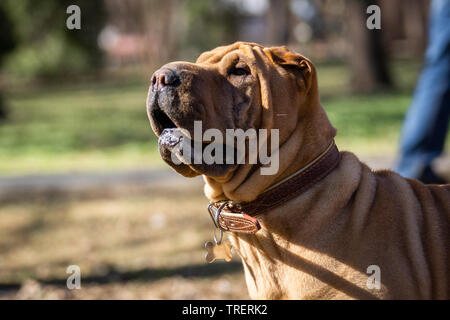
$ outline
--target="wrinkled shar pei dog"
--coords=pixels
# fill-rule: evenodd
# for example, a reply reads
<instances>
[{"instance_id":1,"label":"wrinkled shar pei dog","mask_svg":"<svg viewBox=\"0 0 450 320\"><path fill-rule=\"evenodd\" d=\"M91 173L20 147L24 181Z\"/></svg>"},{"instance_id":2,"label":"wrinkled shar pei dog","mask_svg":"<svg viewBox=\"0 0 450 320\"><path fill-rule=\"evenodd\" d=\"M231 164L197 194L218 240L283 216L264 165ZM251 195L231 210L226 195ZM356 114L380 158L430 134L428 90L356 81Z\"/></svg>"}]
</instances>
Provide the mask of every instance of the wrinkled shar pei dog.
<instances>
[{"instance_id":1,"label":"wrinkled shar pei dog","mask_svg":"<svg viewBox=\"0 0 450 320\"><path fill-rule=\"evenodd\" d=\"M337 131L331 124L320 102L315 67L307 58L284 47L266 47L253 43L236 42L201 54L196 63L176 62L166 64L152 75L147 102L147 113L153 130L159 138L159 151L164 161L186 178L202 175L205 182L205 193L210 202L209 210L217 227L228 233L233 249L242 258L247 286L251 297L258 299L450 299L450 185L425 185L416 180L406 179L389 170L373 171L350 152L339 152L333 141ZM195 158L195 147L204 152L213 141L207 137L195 138L196 123L202 125L200 135L211 129L227 138L231 129L238 133L259 132L266 128L266 135L257 136L259 143L255 149L251 134L244 136L244 151L240 153L224 139L220 143L223 147L222 153L211 154L228 160L209 162ZM272 164L258 157L265 145Z\"/></svg>"}]
</instances>

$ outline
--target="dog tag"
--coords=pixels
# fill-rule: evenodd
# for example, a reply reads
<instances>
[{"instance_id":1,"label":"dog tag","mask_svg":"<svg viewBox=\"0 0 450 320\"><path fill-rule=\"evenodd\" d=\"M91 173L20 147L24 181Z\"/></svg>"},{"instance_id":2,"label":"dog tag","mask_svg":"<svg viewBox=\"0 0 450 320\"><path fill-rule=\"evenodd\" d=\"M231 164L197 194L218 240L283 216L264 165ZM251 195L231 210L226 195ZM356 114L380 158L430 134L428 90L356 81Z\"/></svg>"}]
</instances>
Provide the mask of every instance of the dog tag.
<instances>
[{"instance_id":1,"label":"dog tag","mask_svg":"<svg viewBox=\"0 0 450 320\"><path fill-rule=\"evenodd\" d=\"M221 259L228 262L231 261L232 256L231 249L231 244L228 240L218 243L216 243L209 241L205 243L205 248L207 252L205 257L207 262L210 263L215 262L213 261Z\"/></svg>"}]
</instances>

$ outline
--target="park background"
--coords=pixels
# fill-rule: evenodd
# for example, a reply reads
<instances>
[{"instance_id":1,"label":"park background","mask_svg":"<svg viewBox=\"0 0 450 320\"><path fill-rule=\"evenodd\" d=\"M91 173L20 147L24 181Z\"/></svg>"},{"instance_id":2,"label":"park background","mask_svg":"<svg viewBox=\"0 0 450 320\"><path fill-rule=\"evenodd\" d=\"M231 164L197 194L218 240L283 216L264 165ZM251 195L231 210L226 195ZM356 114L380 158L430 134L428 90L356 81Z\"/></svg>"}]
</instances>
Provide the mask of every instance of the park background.
<instances>
[{"instance_id":1,"label":"park background","mask_svg":"<svg viewBox=\"0 0 450 320\"><path fill-rule=\"evenodd\" d=\"M309 57L317 66L321 100L334 126L338 129L337 144L341 150L351 150L374 168L392 168L396 159L400 129L422 64L427 35L428 0L163 0L97 0L61 1L1 0L0 8L0 299L235 299L248 298L241 265L237 256L231 263L219 262L209 265L204 262L203 242L212 239L213 227L206 210L207 199L202 195L202 178L186 179L173 173L159 158L156 138L148 124L145 102L151 74L162 64L175 60L194 61L201 52L239 40L257 42L267 45L284 45ZM69 30L66 26L67 6L77 4L81 10L81 30ZM376 3L381 9L381 30L366 29L367 7ZM81 290L68 290L66 285L68 265L78 265L81 269ZM443 157L437 165L440 172L448 177L449 160Z\"/></svg>"}]
</instances>

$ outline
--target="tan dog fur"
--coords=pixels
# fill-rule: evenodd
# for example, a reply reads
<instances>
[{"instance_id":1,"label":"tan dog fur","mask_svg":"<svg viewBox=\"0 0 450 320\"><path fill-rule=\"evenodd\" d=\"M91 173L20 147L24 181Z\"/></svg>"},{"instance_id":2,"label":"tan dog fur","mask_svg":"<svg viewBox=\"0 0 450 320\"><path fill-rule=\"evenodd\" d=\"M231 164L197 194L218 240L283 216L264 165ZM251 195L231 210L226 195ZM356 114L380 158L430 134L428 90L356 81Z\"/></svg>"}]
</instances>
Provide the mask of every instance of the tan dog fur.
<instances>
[{"instance_id":1,"label":"tan dog fur","mask_svg":"<svg viewBox=\"0 0 450 320\"><path fill-rule=\"evenodd\" d=\"M372 171L352 153L342 152L342 158L337 168L305 193L258 218L263 228L254 235L231 234L232 245L242 258L247 285L252 298L279 299L450 299L450 186L425 185L415 180L405 179L391 171ZM229 46L220 47L201 55L195 64L180 62L168 65L191 72L202 79L216 73L233 85L231 89L221 89L226 85L217 78L208 78L205 88L184 87L182 96L201 95L203 103L213 100L201 118L207 124L223 131L226 127L280 129L280 167L277 175L262 176L255 165L239 165L220 175L204 175L206 196L212 201L222 199L252 201L268 187L307 164L324 150L336 133L320 103L315 67L308 59L283 47L265 48L257 44L240 42ZM251 78L240 79L227 77L223 70L237 58L250 68ZM225 112L228 100L235 100L236 92L248 97L248 107L238 116ZM379 266L381 273L381 289L369 289L367 268L372 265ZM172 166L187 177L204 173L194 166L180 169ZM206 99L207 92L214 92L214 97Z\"/></svg>"}]
</instances>

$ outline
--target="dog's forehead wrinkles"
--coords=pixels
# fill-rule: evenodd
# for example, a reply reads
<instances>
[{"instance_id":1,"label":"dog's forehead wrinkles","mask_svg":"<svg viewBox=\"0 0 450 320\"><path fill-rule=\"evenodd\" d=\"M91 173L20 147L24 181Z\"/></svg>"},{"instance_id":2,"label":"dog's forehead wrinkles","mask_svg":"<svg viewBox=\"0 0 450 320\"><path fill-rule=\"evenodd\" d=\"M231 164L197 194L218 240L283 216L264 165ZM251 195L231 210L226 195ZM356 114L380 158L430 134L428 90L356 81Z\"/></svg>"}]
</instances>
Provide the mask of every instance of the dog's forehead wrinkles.
<instances>
[{"instance_id":1,"label":"dog's forehead wrinkles","mask_svg":"<svg viewBox=\"0 0 450 320\"><path fill-rule=\"evenodd\" d=\"M204 63L213 64L220 63L223 58L230 53L235 51L239 53L239 52L243 52L247 54L247 55L251 55L251 51L262 48L264 47L255 43L245 42L236 42L230 45L218 47L210 51L205 52L200 55L195 63Z\"/></svg>"},{"instance_id":2,"label":"dog's forehead wrinkles","mask_svg":"<svg viewBox=\"0 0 450 320\"><path fill-rule=\"evenodd\" d=\"M236 51L232 51L227 54L223 56L220 62L221 65L225 65L225 66L234 64L239 63L237 62L241 60L241 58L237 51L235 50Z\"/></svg>"},{"instance_id":3,"label":"dog's forehead wrinkles","mask_svg":"<svg viewBox=\"0 0 450 320\"><path fill-rule=\"evenodd\" d=\"M219 55L212 55L208 58L206 60L202 59L198 59L197 63L202 64L230 64L235 63L240 60L242 59L242 55L238 54L241 52L240 51L239 49L235 49L227 52L225 52Z\"/></svg>"}]
</instances>

